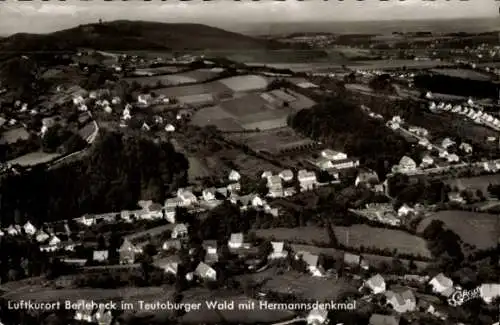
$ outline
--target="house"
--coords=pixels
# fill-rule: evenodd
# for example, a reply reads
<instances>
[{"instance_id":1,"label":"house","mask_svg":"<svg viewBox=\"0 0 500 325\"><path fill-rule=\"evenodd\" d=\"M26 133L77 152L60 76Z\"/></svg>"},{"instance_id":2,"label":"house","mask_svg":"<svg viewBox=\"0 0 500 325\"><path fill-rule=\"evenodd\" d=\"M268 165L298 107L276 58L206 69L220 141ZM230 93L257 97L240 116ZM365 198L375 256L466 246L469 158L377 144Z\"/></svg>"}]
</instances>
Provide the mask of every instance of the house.
<instances>
[{"instance_id":1,"label":"house","mask_svg":"<svg viewBox=\"0 0 500 325\"><path fill-rule=\"evenodd\" d=\"M450 154L446 157L448 161L448 162L452 163L450 162L459 162L459 156L453 153L451 154Z\"/></svg>"},{"instance_id":2,"label":"house","mask_svg":"<svg viewBox=\"0 0 500 325\"><path fill-rule=\"evenodd\" d=\"M331 161L331 167L329 167L337 170L348 169L356 167L359 165L359 161L360 160L347 158L345 159Z\"/></svg>"},{"instance_id":3,"label":"house","mask_svg":"<svg viewBox=\"0 0 500 325\"><path fill-rule=\"evenodd\" d=\"M218 255L217 242L215 241L204 241L202 245L204 248L206 252L205 257L205 263L210 264L218 262Z\"/></svg>"},{"instance_id":4,"label":"house","mask_svg":"<svg viewBox=\"0 0 500 325\"><path fill-rule=\"evenodd\" d=\"M148 204L141 212L139 216L140 219L151 220L158 219L162 219L163 217L163 208L160 204L156 203L151 203L153 204Z\"/></svg>"},{"instance_id":5,"label":"house","mask_svg":"<svg viewBox=\"0 0 500 325\"><path fill-rule=\"evenodd\" d=\"M384 279L380 274L376 274L370 278L365 282L365 286L371 290L374 294L378 294L384 292L386 289L386 284Z\"/></svg>"},{"instance_id":6,"label":"house","mask_svg":"<svg viewBox=\"0 0 500 325\"><path fill-rule=\"evenodd\" d=\"M425 155L422 159L420 166L423 168L427 168L433 165L434 163L434 159L429 155Z\"/></svg>"},{"instance_id":7,"label":"house","mask_svg":"<svg viewBox=\"0 0 500 325\"><path fill-rule=\"evenodd\" d=\"M216 199L216 191L215 187L211 187L211 188L204 189L202 192L202 196L205 201L211 201Z\"/></svg>"},{"instance_id":8,"label":"house","mask_svg":"<svg viewBox=\"0 0 500 325\"><path fill-rule=\"evenodd\" d=\"M75 320L89 323L93 322L93 309L88 308L84 308L88 305L88 302L84 300L79 300L75 303L77 307L77 309L76 307L74 318Z\"/></svg>"},{"instance_id":9,"label":"house","mask_svg":"<svg viewBox=\"0 0 500 325\"><path fill-rule=\"evenodd\" d=\"M176 207L165 207L164 212L164 213L166 220L173 224L176 223Z\"/></svg>"},{"instance_id":10,"label":"house","mask_svg":"<svg viewBox=\"0 0 500 325\"><path fill-rule=\"evenodd\" d=\"M166 251L171 250L179 250L182 248L182 244L180 240L178 239L169 239L164 242L162 246L162 249Z\"/></svg>"},{"instance_id":11,"label":"house","mask_svg":"<svg viewBox=\"0 0 500 325\"><path fill-rule=\"evenodd\" d=\"M293 180L293 178L294 176L292 171L288 169L287 169L285 170L284 170L279 173L279 177L284 181L287 182Z\"/></svg>"},{"instance_id":12,"label":"house","mask_svg":"<svg viewBox=\"0 0 500 325\"><path fill-rule=\"evenodd\" d=\"M453 292L454 290L453 285L453 281L442 273L440 273L430 280L429 283L432 287L432 291L436 293L440 294L446 297L450 296Z\"/></svg>"},{"instance_id":13,"label":"house","mask_svg":"<svg viewBox=\"0 0 500 325\"><path fill-rule=\"evenodd\" d=\"M296 256L297 257L301 259L306 263L307 267L307 268L312 275L317 277L321 277L324 275L324 271L322 267L319 263L319 255L312 254L308 252L298 252Z\"/></svg>"},{"instance_id":14,"label":"house","mask_svg":"<svg viewBox=\"0 0 500 325\"><path fill-rule=\"evenodd\" d=\"M345 265L349 267L360 267L363 269L367 270L369 267L365 260L362 257L362 256L346 252L343 259Z\"/></svg>"},{"instance_id":15,"label":"house","mask_svg":"<svg viewBox=\"0 0 500 325\"><path fill-rule=\"evenodd\" d=\"M10 236L15 236L20 234L20 232L14 225L10 225L6 230L7 234L12 235Z\"/></svg>"},{"instance_id":16,"label":"house","mask_svg":"<svg viewBox=\"0 0 500 325\"><path fill-rule=\"evenodd\" d=\"M216 191L216 195L218 195L220 197L227 198L228 194L228 189L225 187L220 187L222 188L217 188Z\"/></svg>"},{"instance_id":17,"label":"house","mask_svg":"<svg viewBox=\"0 0 500 325\"><path fill-rule=\"evenodd\" d=\"M500 297L500 284L488 283L486 284L482 284L479 289L481 297L484 301L484 302L488 304L492 303L494 299Z\"/></svg>"},{"instance_id":18,"label":"house","mask_svg":"<svg viewBox=\"0 0 500 325\"><path fill-rule=\"evenodd\" d=\"M326 324L328 321L328 311L327 309L313 308L309 313L306 318L307 324L310 325L319 325Z\"/></svg>"},{"instance_id":19,"label":"house","mask_svg":"<svg viewBox=\"0 0 500 325\"><path fill-rule=\"evenodd\" d=\"M465 200L459 192L451 192L449 193L448 194L448 200L451 202L459 203L462 204L467 202Z\"/></svg>"},{"instance_id":20,"label":"house","mask_svg":"<svg viewBox=\"0 0 500 325\"><path fill-rule=\"evenodd\" d=\"M462 142L459 147L459 149L468 154L472 153L473 149L471 145L467 143Z\"/></svg>"},{"instance_id":21,"label":"house","mask_svg":"<svg viewBox=\"0 0 500 325\"><path fill-rule=\"evenodd\" d=\"M26 234L31 236L35 234L37 230L28 220L24 225L23 227L24 231Z\"/></svg>"},{"instance_id":22,"label":"house","mask_svg":"<svg viewBox=\"0 0 500 325\"><path fill-rule=\"evenodd\" d=\"M231 170L230 174L229 175L229 180L234 182L238 182L241 178L240 174L236 171L235 170Z\"/></svg>"},{"instance_id":23,"label":"house","mask_svg":"<svg viewBox=\"0 0 500 325\"><path fill-rule=\"evenodd\" d=\"M273 250L268 257L270 259L277 259L286 258L288 255L288 250L287 252L284 248L284 242L271 242L271 243Z\"/></svg>"},{"instance_id":24,"label":"house","mask_svg":"<svg viewBox=\"0 0 500 325\"><path fill-rule=\"evenodd\" d=\"M113 317L112 313L110 309L106 309L104 305L100 305L100 307L93 313L92 318L93 323L95 323L99 325L109 325L113 322Z\"/></svg>"},{"instance_id":25,"label":"house","mask_svg":"<svg viewBox=\"0 0 500 325\"><path fill-rule=\"evenodd\" d=\"M395 316L390 315L372 314L369 320L369 325L399 325L399 320L400 319Z\"/></svg>"},{"instance_id":26,"label":"house","mask_svg":"<svg viewBox=\"0 0 500 325\"><path fill-rule=\"evenodd\" d=\"M401 217L407 216L408 214L416 212L415 211L415 210L407 205L408 204L403 204L398 210L398 216Z\"/></svg>"},{"instance_id":27,"label":"house","mask_svg":"<svg viewBox=\"0 0 500 325\"><path fill-rule=\"evenodd\" d=\"M165 129L166 132L173 132L175 131L175 127L171 124L167 124L164 129Z\"/></svg>"},{"instance_id":28,"label":"house","mask_svg":"<svg viewBox=\"0 0 500 325\"><path fill-rule=\"evenodd\" d=\"M359 186L360 184L365 185L370 185L379 183L379 178L376 172L374 171L362 171L358 173L358 174L355 181L355 186Z\"/></svg>"},{"instance_id":29,"label":"house","mask_svg":"<svg viewBox=\"0 0 500 325\"><path fill-rule=\"evenodd\" d=\"M439 158L447 158L448 154L449 155L448 151L443 149L439 149L439 153L438 154Z\"/></svg>"},{"instance_id":30,"label":"house","mask_svg":"<svg viewBox=\"0 0 500 325\"><path fill-rule=\"evenodd\" d=\"M151 129L151 127L145 122L143 122L141 129L145 131L150 131Z\"/></svg>"},{"instance_id":31,"label":"house","mask_svg":"<svg viewBox=\"0 0 500 325\"><path fill-rule=\"evenodd\" d=\"M189 190L185 189L179 189L177 192L177 197L181 198L186 206L189 206L195 203L197 203L197 199L195 195Z\"/></svg>"},{"instance_id":32,"label":"house","mask_svg":"<svg viewBox=\"0 0 500 325\"><path fill-rule=\"evenodd\" d=\"M234 233L230 235L230 238L228 242L228 247L231 249L235 249L248 248L249 246L249 244L244 243L244 234L242 233Z\"/></svg>"},{"instance_id":33,"label":"house","mask_svg":"<svg viewBox=\"0 0 500 325\"><path fill-rule=\"evenodd\" d=\"M176 224L172 232L171 237L174 239L182 238L187 236L188 234L188 229L186 225L182 223L180 224Z\"/></svg>"},{"instance_id":34,"label":"house","mask_svg":"<svg viewBox=\"0 0 500 325\"><path fill-rule=\"evenodd\" d=\"M423 147L428 148L432 148L432 146L430 142L427 138L420 138L418 144Z\"/></svg>"},{"instance_id":35,"label":"house","mask_svg":"<svg viewBox=\"0 0 500 325\"><path fill-rule=\"evenodd\" d=\"M88 227L93 225L97 222L96 221L95 217L88 215L83 215L83 216L77 219L77 222L84 225Z\"/></svg>"},{"instance_id":36,"label":"house","mask_svg":"<svg viewBox=\"0 0 500 325\"><path fill-rule=\"evenodd\" d=\"M273 175L271 171L265 171L261 174L261 178L268 178L272 176Z\"/></svg>"},{"instance_id":37,"label":"house","mask_svg":"<svg viewBox=\"0 0 500 325\"><path fill-rule=\"evenodd\" d=\"M235 183L233 183L228 185L227 188L228 191L232 194L239 192L241 190L241 186L239 182Z\"/></svg>"},{"instance_id":38,"label":"house","mask_svg":"<svg viewBox=\"0 0 500 325\"><path fill-rule=\"evenodd\" d=\"M315 186L317 183L316 175L314 172L310 172L306 170L299 170L298 175L298 180L302 191L312 190Z\"/></svg>"},{"instance_id":39,"label":"house","mask_svg":"<svg viewBox=\"0 0 500 325\"><path fill-rule=\"evenodd\" d=\"M386 297L387 304L391 305L394 310L399 313L411 312L416 309L416 299L413 293L410 289L408 289L400 293L392 291L388 291L385 293Z\"/></svg>"},{"instance_id":40,"label":"house","mask_svg":"<svg viewBox=\"0 0 500 325\"><path fill-rule=\"evenodd\" d=\"M329 160L334 161L344 160L347 159L347 154L340 152L335 151L330 149L326 149L321 152L321 156Z\"/></svg>"},{"instance_id":41,"label":"house","mask_svg":"<svg viewBox=\"0 0 500 325\"><path fill-rule=\"evenodd\" d=\"M267 187L269 191L269 196L274 197L282 197L283 193L282 180L279 175L274 175L267 178Z\"/></svg>"},{"instance_id":42,"label":"house","mask_svg":"<svg viewBox=\"0 0 500 325\"><path fill-rule=\"evenodd\" d=\"M183 200L183 199L179 197L174 197L176 198L170 198L166 199L165 203L165 207L173 207L171 208L180 207L187 207L189 204L190 203Z\"/></svg>"},{"instance_id":43,"label":"house","mask_svg":"<svg viewBox=\"0 0 500 325\"><path fill-rule=\"evenodd\" d=\"M40 242L45 242L50 236L42 230L39 230L36 234L35 238L37 242L42 243Z\"/></svg>"},{"instance_id":44,"label":"house","mask_svg":"<svg viewBox=\"0 0 500 325\"><path fill-rule=\"evenodd\" d=\"M176 255L175 255L164 258L158 260L153 263L154 266L161 269L166 273L170 274L177 275L179 265L181 264L181 259Z\"/></svg>"},{"instance_id":45,"label":"house","mask_svg":"<svg viewBox=\"0 0 500 325\"><path fill-rule=\"evenodd\" d=\"M53 235L53 237L52 235L48 242L48 245L52 246L56 246L60 244L61 242L61 241L57 236Z\"/></svg>"},{"instance_id":46,"label":"house","mask_svg":"<svg viewBox=\"0 0 500 325\"><path fill-rule=\"evenodd\" d=\"M417 166L414 160L407 156L403 156L400 161L398 165L400 169L404 172L405 171L413 171L415 170Z\"/></svg>"},{"instance_id":47,"label":"house","mask_svg":"<svg viewBox=\"0 0 500 325\"><path fill-rule=\"evenodd\" d=\"M93 261L102 262L104 262L108 260L109 256L109 251L107 250L96 250L94 251L93 252Z\"/></svg>"},{"instance_id":48,"label":"house","mask_svg":"<svg viewBox=\"0 0 500 325\"><path fill-rule=\"evenodd\" d=\"M200 262L196 268L194 272L195 275L204 280L206 280L215 281L217 277L217 272L211 267L207 264L203 262Z\"/></svg>"},{"instance_id":49,"label":"house","mask_svg":"<svg viewBox=\"0 0 500 325\"><path fill-rule=\"evenodd\" d=\"M447 149L452 146L456 144L455 141L454 141L449 138L446 138L442 140L441 145L442 148Z\"/></svg>"},{"instance_id":50,"label":"house","mask_svg":"<svg viewBox=\"0 0 500 325\"><path fill-rule=\"evenodd\" d=\"M125 236L122 244L119 249L120 261L121 264L130 264L134 263L136 258L139 254L143 253L143 248L153 240L162 236L169 231L173 229L174 225L166 225L157 227Z\"/></svg>"},{"instance_id":51,"label":"house","mask_svg":"<svg viewBox=\"0 0 500 325\"><path fill-rule=\"evenodd\" d=\"M483 169L488 172L497 172L498 170L498 165L492 162L484 162L483 165Z\"/></svg>"}]
</instances>

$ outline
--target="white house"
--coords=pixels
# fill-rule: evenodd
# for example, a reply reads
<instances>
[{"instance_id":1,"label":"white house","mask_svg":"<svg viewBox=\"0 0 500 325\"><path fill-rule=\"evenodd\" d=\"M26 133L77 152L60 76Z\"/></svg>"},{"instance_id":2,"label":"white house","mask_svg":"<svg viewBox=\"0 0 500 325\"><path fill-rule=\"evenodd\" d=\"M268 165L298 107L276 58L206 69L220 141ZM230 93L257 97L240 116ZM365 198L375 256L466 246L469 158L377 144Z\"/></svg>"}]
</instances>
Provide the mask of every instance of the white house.
<instances>
[{"instance_id":1,"label":"white house","mask_svg":"<svg viewBox=\"0 0 500 325\"><path fill-rule=\"evenodd\" d=\"M104 262L108 260L109 256L109 251L107 250L97 250L93 251L93 261Z\"/></svg>"},{"instance_id":2,"label":"white house","mask_svg":"<svg viewBox=\"0 0 500 325\"><path fill-rule=\"evenodd\" d=\"M321 277L324 275L324 271L322 267L319 263L319 256L308 252L300 252L296 255L300 258L305 262L309 271L313 276L317 277Z\"/></svg>"},{"instance_id":3,"label":"white house","mask_svg":"<svg viewBox=\"0 0 500 325\"><path fill-rule=\"evenodd\" d=\"M442 148L447 149L452 146L455 145L455 141L454 141L449 138L444 138L441 144L441 146Z\"/></svg>"},{"instance_id":4,"label":"white house","mask_svg":"<svg viewBox=\"0 0 500 325\"><path fill-rule=\"evenodd\" d=\"M23 227L24 231L26 234L31 236L35 234L37 230L28 220L24 225Z\"/></svg>"},{"instance_id":5,"label":"white house","mask_svg":"<svg viewBox=\"0 0 500 325\"><path fill-rule=\"evenodd\" d=\"M420 166L424 168L426 168L432 166L434 163L434 159L429 155L425 155L422 159Z\"/></svg>"},{"instance_id":6,"label":"white house","mask_svg":"<svg viewBox=\"0 0 500 325\"><path fill-rule=\"evenodd\" d=\"M61 242L61 241L57 236L53 235L49 240L48 245L52 246L56 246L60 244Z\"/></svg>"},{"instance_id":7,"label":"white house","mask_svg":"<svg viewBox=\"0 0 500 325\"><path fill-rule=\"evenodd\" d=\"M7 233L12 236L15 236L20 234L20 232L14 225L10 225L6 230Z\"/></svg>"},{"instance_id":8,"label":"white house","mask_svg":"<svg viewBox=\"0 0 500 325\"><path fill-rule=\"evenodd\" d=\"M484 301L488 304L492 303L494 299L500 297L500 284L488 283L486 284L482 284L479 289L481 297Z\"/></svg>"},{"instance_id":9,"label":"white house","mask_svg":"<svg viewBox=\"0 0 500 325\"><path fill-rule=\"evenodd\" d=\"M172 274L176 275L178 271L178 268L181 263L181 261L179 257L175 255L174 256L170 256L166 258L161 259L154 262L154 266L155 266L161 269L166 273L168 274Z\"/></svg>"},{"instance_id":10,"label":"white house","mask_svg":"<svg viewBox=\"0 0 500 325\"><path fill-rule=\"evenodd\" d=\"M261 178L268 178L272 176L273 175L271 171L265 171L261 174Z\"/></svg>"},{"instance_id":11,"label":"white house","mask_svg":"<svg viewBox=\"0 0 500 325\"><path fill-rule=\"evenodd\" d=\"M230 238L228 242L228 247L231 249L237 249L244 248L244 246L246 246L244 242L244 234L242 233L234 233L230 235Z\"/></svg>"},{"instance_id":12,"label":"white house","mask_svg":"<svg viewBox=\"0 0 500 325\"><path fill-rule=\"evenodd\" d=\"M334 161L347 159L347 154L340 152L335 151L330 149L326 149L321 152L321 156L329 160L330 160Z\"/></svg>"},{"instance_id":13,"label":"white house","mask_svg":"<svg viewBox=\"0 0 500 325\"><path fill-rule=\"evenodd\" d=\"M311 310L307 316L306 320L308 325L320 325L328 323L328 310L326 309L322 309L316 308Z\"/></svg>"},{"instance_id":14,"label":"white house","mask_svg":"<svg viewBox=\"0 0 500 325\"><path fill-rule=\"evenodd\" d=\"M141 129L145 131L150 131L151 129L151 127L145 122L143 122Z\"/></svg>"},{"instance_id":15,"label":"white house","mask_svg":"<svg viewBox=\"0 0 500 325\"><path fill-rule=\"evenodd\" d=\"M230 174L229 175L229 180L234 182L238 182L241 178L240 174L236 171L235 170L231 170Z\"/></svg>"},{"instance_id":16,"label":"white house","mask_svg":"<svg viewBox=\"0 0 500 325\"><path fill-rule=\"evenodd\" d=\"M430 280L429 283L432 287L433 292L440 294L447 297L451 295L454 291L453 286L453 281L442 273L440 273Z\"/></svg>"},{"instance_id":17,"label":"white house","mask_svg":"<svg viewBox=\"0 0 500 325\"><path fill-rule=\"evenodd\" d=\"M46 241L50 236L42 230L39 230L37 233L35 238L37 242L41 243Z\"/></svg>"},{"instance_id":18,"label":"white house","mask_svg":"<svg viewBox=\"0 0 500 325\"><path fill-rule=\"evenodd\" d=\"M314 172L310 172L306 170L299 170L298 175L298 180L302 191L312 190L317 183L316 175Z\"/></svg>"},{"instance_id":19,"label":"white house","mask_svg":"<svg viewBox=\"0 0 500 325\"><path fill-rule=\"evenodd\" d=\"M409 157L407 156L403 156L400 161L398 167L403 171L413 171L416 169L417 165L415 161Z\"/></svg>"},{"instance_id":20,"label":"white house","mask_svg":"<svg viewBox=\"0 0 500 325\"><path fill-rule=\"evenodd\" d=\"M168 132L173 132L175 131L175 127L171 124L167 124L165 127L165 131Z\"/></svg>"},{"instance_id":21,"label":"white house","mask_svg":"<svg viewBox=\"0 0 500 325\"><path fill-rule=\"evenodd\" d=\"M371 290L374 294L378 294L384 292L386 289L386 284L384 279L380 274L376 274L370 278L365 282L365 286Z\"/></svg>"},{"instance_id":22,"label":"white house","mask_svg":"<svg viewBox=\"0 0 500 325\"><path fill-rule=\"evenodd\" d=\"M189 206L195 203L197 203L197 199L195 195L190 191L185 189L179 189L177 192L177 196L182 199L186 206Z\"/></svg>"},{"instance_id":23,"label":"white house","mask_svg":"<svg viewBox=\"0 0 500 325\"><path fill-rule=\"evenodd\" d=\"M171 237L174 239L181 238L187 236L188 232L188 228L185 224L181 223L182 224L177 224L172 231Z\"/></svg>"},{"instance_id":24,"label":"white house","mask_svg":"<svg viewBox=\"0 0 500 325\"><path fill-rule=\"evenodd\" d=\"M454 162L459 162L459 156L453 153L451 154L450 154L446 157L447 161L451 163Z\"/></svg>"},{"instance_id":25,"label":"white house","mask_svg":"<svg viewBox=\"0 0 500 325\"><path fill-rule=\"evenodd\" d=\"M398 216L403 217L408 215L409 214L414 212L414 209L408 206L407 204L403 204L398 210Z\"/></svg>"},{"instance_id":26,"label":"white house","mask_svg":"<svg viewBox=\"0 0 500 325\"><path fill-rule=\"evenodd\" d=\"M416 308L416 299L412 291L408 289L400 293L389 291L385 292L387 304L391 305L394 310L399 313L413 312Z\"/></svg>"},{"instance_id":27,"label":"white house","mask_svg":"<svg viewBox=\"0 0 500 325\"><path fill-rule=\"evenodd\" d=\"M236 193L241 190L241 184L238 182L230 184L227 186L227 190L232 194Z\"/></svg>"},{"instance_id":28,"label":"white house","mask_svg":"<svg viewBox=\"0 0 500 325\"><path fill-rule=\"evenodd\" d=\"M203 262L200 262L196 268L194 272L195 275L204 280L216 281L217 277L217 272L211 267L207 264Z\"/></svg>"},{"instance_id":29,"label":"white house","mask_svg":"<svg viewBox=\"0 0 500 325\"><path fill-rule=\"evenodd\" d=\"M288 255L288 250L287 252L284 248L284 242L271 242L273 250L268 257L270 259L277 259L286 258Z\"/></svg>"},{"instance_id":30,"label":"white house","mask_svg":"<svg viewBox=\"0 0 500 325\"><path fill-rule=\"evenodd\" d=\"M216 191L215 187L211 187L203 190L202 193L203 200L208 201L210 201L215 200L216 196Z\"/></svg>"},{"instance_id":31,"label":"white house","mask_svg":"<svg viewBox=\"0 0 500 325\"><path fill-rule=\"evenodd\" d=\"M279 173L279 177L284 181L287 182L292 180L294 176L292 171L288 169L286 170L284 170Z\"/></svg>"},{"instance_id":32,"label":"white house","mask_svg":"<svg viewBox=\"0 0 500 325\"><path fill-rule=\"evenodd\" d=\"M471 145L467 143L464 143L464 142L460 144L459 149L466 153L472 153L473 149Z\"/></svg>"}]
</instances>

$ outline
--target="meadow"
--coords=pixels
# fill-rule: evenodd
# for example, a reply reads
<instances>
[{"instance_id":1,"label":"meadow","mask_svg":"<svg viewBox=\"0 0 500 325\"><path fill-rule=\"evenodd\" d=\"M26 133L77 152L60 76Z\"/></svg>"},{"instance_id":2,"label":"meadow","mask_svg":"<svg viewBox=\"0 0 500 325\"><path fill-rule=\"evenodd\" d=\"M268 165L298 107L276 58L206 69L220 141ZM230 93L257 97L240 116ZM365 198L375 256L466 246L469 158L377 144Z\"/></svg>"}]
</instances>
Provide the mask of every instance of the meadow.
<instances>
[{"instance_id":1,"label":"meadow","mask_svg":"<svg viewBox=\"0 0 500 325\"><path fill-rule=\"evenodd\" d=\"M439 220L443 221L447 228L448 228L457 234L464 242L475 246L479 249L488 249L496 246L500 235L500 216L495 214L461 211L449 211L440 211L425 219L419 224L418 229L419 232L423 232L432 220Z\"/></svg>"},{"instance_id":2,"label":"meadow","mask_svg":"<svg viewBox=\"0 0 500 325\"><path fill-rule=\"evenodd\" d=\"M350 227L335 227L335 233L338 240L341 244L347 247L359 248L363 246L367 248L371 247L383 250L387 249L391 251L395 250L399 253L419 255L426 257L432 256L426 246L425 240L419 237L411 235L403 231L383 228L378 228L365 225L355 225ZM283 228L261 229L257 230L256 235L264 237L284 241L305 243L313 245L320 243L326 244L330 242L326 229L317 227L301 227L297 228Z\"/></svg>"},{"instance_id":3,"label":"meadow","mask_svg":"<svg viewBox=\"0 0 500 325\"><path fill-rule=\"evenodd\" d=\"M497 185L500 184L500 174L495 174L491 175L486 175L474 177L460 178L445 180L445 183L453 187L457 186L459 190L463 190L467 189L472 190L481 190L485 196L488 196L489 194L487 190L489 184L493 184Z\"/></svg>"},{"instance_id":4,"label":"meadow","mask_svg":"<svg viewBox=\"0 0 500 325\"><path fill-rule=\"evenodd\" d=\"M46 153L41 151L39 152L32 152L22 156L18 157L7 162L8 164L15 165L17 164L24 167L33 166L40 164L49 162L54 160L60 157L61 155L57 153Z\"/></svg>"}]
</instances>

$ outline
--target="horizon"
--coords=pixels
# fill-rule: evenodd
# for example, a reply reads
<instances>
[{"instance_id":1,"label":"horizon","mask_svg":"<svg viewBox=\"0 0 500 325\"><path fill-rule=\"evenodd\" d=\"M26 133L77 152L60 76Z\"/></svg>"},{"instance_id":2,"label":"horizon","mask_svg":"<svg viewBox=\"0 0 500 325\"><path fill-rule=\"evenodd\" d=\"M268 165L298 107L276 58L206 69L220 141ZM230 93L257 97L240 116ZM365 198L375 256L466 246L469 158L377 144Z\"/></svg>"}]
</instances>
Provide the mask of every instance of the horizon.
<instances>
[{"instance_id":1,"label":"horizon","mask_svg":"<svg viewBox=\"0 0 500 325\"><path fill-rule=\"evenodd\" d=\"M403 23L409 21L487 19L498 18L498 4L493 0L478 0L465 2L449 1L425 2L421 0L412 0L387 2L373 1L320 2L315 0L278 2L267 0L256 2L241 2L226 0L217 0L206 2L144 2L140 1L114 2L87 2L83 1L49 2L0 2L0 29L5 36L20 33L31 33L44 34L66 29L80 25L95 23L100 19L104 21L127 20L172 23L187 22L198 23L242 33L249 28L259 24L262 29L270 28L265 25L299 24L308 23L359 23L399 21Z\"/></svg>"},{"instance_id":2,"label":"horizon","mask_svg":"<svg viewBox=\"0 0 500 325\"><path fill-rule=\"evenodd\" d=\"M387 29L389 24L396 24L401 23L404 25L414 24L413 29L404 30L406 33L418 31L422 31L437 32L432 30L433 28L426 25L423 26L420 24L428 22L440 23L466 21L482 21L486 22L497 19L490 17L465 17L461 18L417 18L404 20L400 19L357 20L327 20L321 21L315 20L305 21L272 21L256 23L245 23L246 28L240 25L240 29L250 29L259 25L261 30L283 25L285 29L289 29L295 25L323 25L327 24L336 25L352 25L350 24L366 25L383 23L387 26L380 26L380 29ZM119 21L142 22L146 22L170 24L198 24L228 30L218 24L201 23L194 21L188 21L168 22L153 20L135 19L116 19L114 20L103 20L103 23L109 23ZM97 24L99 21L97 21L80 24L78 24L48 32L17 32L10 34L0 34L0 37L9 37L18 34L25 34L44 35L77 27L83 25L88 25ZM358 32L332 32L324 31L325 33L340 34L354 34ZM472 27L464 28L456 26L457 31L465 32ZM247 33L239 31L234 31L237 33L253 35L259 34L256 32L251 32ZM500 24L489 32L500 32ZM285 32L273 31L268 35L275 34L282 34ZM384 33L374 31L373 34L382 34ZM321 31L313 31L310 33L320 33ZM398 29L401 29L401 26L394 26ZM294 33L298 31L291 31L287 33ZM260 26L266 24L269 26ZM308 31L302 31L307 33Z\"/></svg>"}]
</instances>

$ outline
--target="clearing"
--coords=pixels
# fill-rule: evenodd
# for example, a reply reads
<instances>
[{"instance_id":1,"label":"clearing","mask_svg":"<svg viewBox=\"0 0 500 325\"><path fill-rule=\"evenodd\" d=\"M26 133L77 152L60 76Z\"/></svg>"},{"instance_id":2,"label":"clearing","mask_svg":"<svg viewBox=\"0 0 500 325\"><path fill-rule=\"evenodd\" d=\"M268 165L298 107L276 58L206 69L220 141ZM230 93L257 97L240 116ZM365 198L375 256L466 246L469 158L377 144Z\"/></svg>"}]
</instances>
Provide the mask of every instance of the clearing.
<instances>
[{"instance_id":1,"label":"clearing","mask_svg":"<svg viewBox=\"0 0 500 325\"><path fill-rule=\"evenodd\" d=\"M257 75L245 75L243 76L237 76L223 79L219 80L219 82L229 88L234 92L243 92L263 90L266 89L269 83L267 78Z\"/></svg>"},{"instance_id":2,"label":"clearing","mask_svg":"<svg viewBox=\"0 0 500 325\"><path fill-rule=\"evenodd\" d=\"M496 246L499 238L500 230L500 216L493 214L464 211L449 211L440 211L425 219L419 224L418 229L419 232L423 232L432 220L440 220L444 222L447 227L458 235L464 242L475 246L479 249L488 249Z\"/></svg>"},{"instance_id":3,"label":"clearing","mask_svg":"<svg viewBox=\"0 0 500 325\"><path fill-rule=\"evenodd\" d=\"M0 144L12 144L20 140L25 140L29 139L30 135L28 131L23 127L19 127L21 128L17 128L6 131L1 134L0 140Z\"/></svg>"},{"instance_id":4,"label":"clearing","mask_svg":"<svg viewBox=\"0 0 500 325\"><path fill-rule=\"evenodd\" d=\"M447 180L444 182L452 187L456 186L460 191L465 189L472 190L481 190L485 196L488 196L489 194L487 190L489 184L493 184L497 185L500 184L500 174L496 174L492 175L485 175L476 177L464 178L459 178Z\"/></svg>"},{"instance_id":5,"label":"clearing","mask_svg":"<svg viewBox=\"0 0 500 325\"><path fill-rule=\"evenodd\" d=\"M54 160L60 157L61 155L57 153L47 153L40 151L32 152L22 156L18 157L7 162L8 164L15 165L20 165L25 167L38 165L39 164L46 163Z\"/></svg>"},{"instance_id":6,"label":"clearing","mask_svg":"<svg viewBox=\"0 0 500 325\"><path fill-rule=\"evenodd\" d=\"M340 243L348 247L352 247L359 248L363 246L367 248L373 247L382 250L387 249L391 251L395 250L399 253L418 255L431 258L431 254L427 248L425 240L421 238L407 233L403 231L383 228L378 228L365 225L354 225L350 227L335 227L335 233ZM300 227L296 228L280 228L260 229L256 231L256 235L273 239L284 241L313 244L316 243L329 243L329 238L325 228L313 227Z\"/></svg>"}]
</instances>

